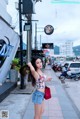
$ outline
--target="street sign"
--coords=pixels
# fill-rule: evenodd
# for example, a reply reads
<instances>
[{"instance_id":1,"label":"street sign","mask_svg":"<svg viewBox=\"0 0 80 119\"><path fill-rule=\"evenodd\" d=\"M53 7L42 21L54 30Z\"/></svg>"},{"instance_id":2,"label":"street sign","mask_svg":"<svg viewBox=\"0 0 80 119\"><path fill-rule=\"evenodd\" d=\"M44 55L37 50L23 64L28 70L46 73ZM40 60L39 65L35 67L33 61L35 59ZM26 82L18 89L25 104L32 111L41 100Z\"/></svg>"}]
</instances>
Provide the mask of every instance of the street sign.
<instances>
[{"instance_id":1,"label":"street sign","mask_svg":"<svg viewBox=\"0 0 80 119\"><path fill-rule=\"evenodd\" d=\"M47 35L51 35L54 31L54 29L52 25L48 25L44 27L44 31Z\"/></svg>"}]
</instances>

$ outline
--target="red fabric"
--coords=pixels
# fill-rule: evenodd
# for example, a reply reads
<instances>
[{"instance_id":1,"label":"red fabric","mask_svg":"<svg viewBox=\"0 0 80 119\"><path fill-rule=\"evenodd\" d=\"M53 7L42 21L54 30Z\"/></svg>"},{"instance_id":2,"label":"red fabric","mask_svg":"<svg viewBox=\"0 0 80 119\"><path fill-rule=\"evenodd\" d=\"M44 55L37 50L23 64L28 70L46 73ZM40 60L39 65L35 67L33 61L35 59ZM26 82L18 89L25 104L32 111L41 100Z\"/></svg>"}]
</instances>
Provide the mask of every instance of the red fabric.
<instances>
[{"instance_id":1,"label":"red fabric","mask_svg":"<svg viewBox=\"0 0 80 119\"><path fill-rule=\"evenodd\" d=\"M51 98L51 93L50 88L46 86L45 88L45 92L44 97L46 100Z\"/></svg>"}]
</instances>

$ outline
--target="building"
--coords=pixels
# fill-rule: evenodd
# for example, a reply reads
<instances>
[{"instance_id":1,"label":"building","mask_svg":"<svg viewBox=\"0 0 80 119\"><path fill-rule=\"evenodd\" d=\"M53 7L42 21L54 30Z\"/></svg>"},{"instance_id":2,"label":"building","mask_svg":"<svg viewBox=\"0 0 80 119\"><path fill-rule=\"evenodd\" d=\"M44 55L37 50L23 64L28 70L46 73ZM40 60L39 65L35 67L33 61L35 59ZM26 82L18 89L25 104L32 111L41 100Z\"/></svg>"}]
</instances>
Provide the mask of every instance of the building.
<instances>
[{"instance_id":1,"label":"building","mask_svg":"<svg viewBox=\"0 0 80 119\"><path fill-rule=\"evenodd\" d=\"M16 53L19 45L20 39L18 33L15 32L11 26L12 20L12 18L7 11L8 0L0 0L0 85L2 85L6 80L6 78L11 66L12 59L14 59Z\"/></svg>"},{"instance_id":2,"label":"building","mask_svg":"<svg viewBox=\"0 0 80 119\"><path fill-rule=\"evenodd\" d=\"M60 46L60 55L69 56L74 56L73 49L73 42L71 41L66 41L65 43Z\"/></svg>"},{"instance_id":3,"label":"building","mask_svg":"<svg viewBox=\"0 0 80 119\"><path fill-rule=\"evenodd\" d=\"M8 0L0 0L0 17L6 22L10 25L11 25L12 21L12 19L10 15L8 14L7 10Z\"/></svg>"}]
</instances>

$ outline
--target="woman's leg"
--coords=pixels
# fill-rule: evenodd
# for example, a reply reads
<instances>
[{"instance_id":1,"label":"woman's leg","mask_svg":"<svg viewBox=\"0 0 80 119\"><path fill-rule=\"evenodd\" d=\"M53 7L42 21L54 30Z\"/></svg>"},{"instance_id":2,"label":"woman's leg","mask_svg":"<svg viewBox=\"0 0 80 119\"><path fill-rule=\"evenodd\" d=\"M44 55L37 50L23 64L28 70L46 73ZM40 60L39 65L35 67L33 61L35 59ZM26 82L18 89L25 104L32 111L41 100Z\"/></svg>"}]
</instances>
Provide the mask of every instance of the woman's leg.
<instances>
[{"instance_id":1,"label":"woman's leg","mask_svg":"<svg viewBox=\"0 0 80 119\"><path fill-rule=\"evenodd\" d=\"M44 100L41 105L41 107L40 118L41 119L42 115L44 111Z\"/></svg>"},{"instance_id":2,"label":"woman's leg","mask_svg":"<svg viewBox=\"0 0 80 119\"><path fill-rule=\"evenodd\" d=\"M34 119L41 119L41 116L42 104L35 104L34 106L35 114Z\"/></svg>"},{"instance_id":3,"label":"woman's leg","mask_svg":"<svg viewBox=\"0 0 80 119\"><path fill-rule=\"evenodd\" d=\"M41 105L42 105L41 108L41 116L43 114L44 110L44 100Z\"/></svg>"}]
</instances>

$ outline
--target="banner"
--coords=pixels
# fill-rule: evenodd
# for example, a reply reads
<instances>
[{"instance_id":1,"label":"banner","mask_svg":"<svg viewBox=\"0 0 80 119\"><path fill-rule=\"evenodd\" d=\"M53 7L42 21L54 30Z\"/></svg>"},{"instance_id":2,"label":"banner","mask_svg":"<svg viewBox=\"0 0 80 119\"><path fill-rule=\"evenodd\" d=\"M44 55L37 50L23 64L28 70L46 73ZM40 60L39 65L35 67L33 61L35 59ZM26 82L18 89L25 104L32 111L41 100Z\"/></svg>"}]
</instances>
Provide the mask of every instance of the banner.
<instances>
[{"instance_id":1,"label":"banner","mask_svg":"<svg viewBox=\"0 0 80 119\"><path fill-rule=\"evenodd\" d=\"M0 83L4 82L6 79L7 74L10 69L11 64L12 60L15 56L17 49L19 45L20 39L19 41L19 36L12 28L11 29L9 25L5 23L1 18L0 21Z\"/></svg>"},{"instance_id":2,"label":"banner","mask_svg":"<svg viewBox=\"0 0 80 119\"><path fill-rule=\"evenodd\" d=\"M52 43L42 43L42 49L54 49L54 44Z\"/></svg>"}]
</instances>

